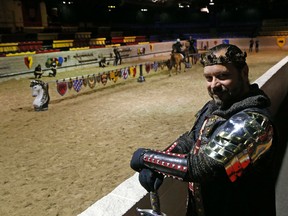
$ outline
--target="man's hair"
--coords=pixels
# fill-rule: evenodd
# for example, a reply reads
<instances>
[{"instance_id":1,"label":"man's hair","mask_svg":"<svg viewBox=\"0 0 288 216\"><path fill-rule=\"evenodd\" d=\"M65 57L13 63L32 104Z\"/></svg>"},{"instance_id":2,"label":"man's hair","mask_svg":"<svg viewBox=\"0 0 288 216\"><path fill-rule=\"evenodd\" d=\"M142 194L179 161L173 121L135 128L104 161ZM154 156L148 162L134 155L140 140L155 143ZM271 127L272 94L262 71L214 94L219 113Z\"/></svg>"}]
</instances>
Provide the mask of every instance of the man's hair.
<instances>
[{"instance_id":1,"label":"man's hair","mask_svg":"<svg viewBox=\"0 0 288 216\"><path fill-rule=\"evenodd\" d=\"M201 59L200 61L203 66L207 66L219 64L226 64L230 63L234 65L239 70L243 69L243 67L247 65L246 60L247 55L246 52L242 52L241 49L234 45L228 44L221 44L212 48L206 53L202 55L201 54ZM225 53L219 55L220 50L221 51L225 51ZM218 54L218 55L215 54L219 53Z\"/></svg>"}]
</instances>

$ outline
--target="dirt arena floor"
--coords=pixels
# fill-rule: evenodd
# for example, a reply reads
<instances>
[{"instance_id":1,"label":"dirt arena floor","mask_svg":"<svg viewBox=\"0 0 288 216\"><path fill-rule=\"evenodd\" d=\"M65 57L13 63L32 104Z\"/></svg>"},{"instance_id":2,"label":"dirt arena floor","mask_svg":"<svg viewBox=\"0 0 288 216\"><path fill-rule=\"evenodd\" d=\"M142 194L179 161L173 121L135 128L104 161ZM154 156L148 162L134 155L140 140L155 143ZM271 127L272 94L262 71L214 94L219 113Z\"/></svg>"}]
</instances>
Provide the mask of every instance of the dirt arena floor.
<instances>
[{"instance_id":1,"label":"dirt arena floor","mask_svg":"<svg viewBox=\"0 0 288 216\"><path fill-rule=\"evenodd\" d=\"M0 82L0 99L1 105L0 120L0 216L72 216L81 213L96 201L110 192L123 181L135 173L130 169L129 163L132 153L139 147L162 149L172 142L180 135L191 128L196 111L209 99L202 74L202 68L199 63L183 73L169 77L167 69L155 71L151 70L149 74L144 71L146 81L141 83L137 82L138 72L136 78L131 77L127 80L109 81L106 86L97 83L93 91L88 87L83 88L78 94L72 88L62 97L56 92L55 78L45 76L41 79L49 83L49 90L51 98L48 111L40 112L34 112L32 104L34 99L31 94L30 81L34 79L32 75ZM250 66L250 77L251 83L288 54L282 51L262 51L258 53L248 53L247 60ZM101 70L97 67L77 69L73 73L85 75L102 70L113 69L113 66ZM66 78L70 76L71 71L58 73L57 78Z\"/></svg>"}]
</instances>

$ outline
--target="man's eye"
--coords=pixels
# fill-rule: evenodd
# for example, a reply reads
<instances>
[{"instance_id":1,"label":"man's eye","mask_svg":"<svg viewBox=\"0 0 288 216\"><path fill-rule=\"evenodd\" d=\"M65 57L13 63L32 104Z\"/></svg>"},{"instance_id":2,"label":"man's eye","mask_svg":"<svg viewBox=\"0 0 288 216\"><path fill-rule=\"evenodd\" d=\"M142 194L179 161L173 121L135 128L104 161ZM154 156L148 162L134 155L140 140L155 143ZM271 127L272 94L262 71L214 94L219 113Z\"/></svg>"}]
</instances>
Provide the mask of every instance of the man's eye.
<instances>
[{"instance_id":1,"label":"man's eye","mask_svg":"<svg viewBox=\"0 0 288 216\"><path fill-rule=\"evenodd\" d=\"M221 80L228 78L227 77L229 76L226 74L220 74L216 77Z\"/></svg>"},{"instance_id":2,"label":"man's eye","mask_svg":"<svg viewBox=\"0 0 288 216\"><path fill-rule=\"evenodd\" d=\"M205 77L205 78L207 82L211 82L212 81L212 77Z\"/></svg>"}]
</instances>

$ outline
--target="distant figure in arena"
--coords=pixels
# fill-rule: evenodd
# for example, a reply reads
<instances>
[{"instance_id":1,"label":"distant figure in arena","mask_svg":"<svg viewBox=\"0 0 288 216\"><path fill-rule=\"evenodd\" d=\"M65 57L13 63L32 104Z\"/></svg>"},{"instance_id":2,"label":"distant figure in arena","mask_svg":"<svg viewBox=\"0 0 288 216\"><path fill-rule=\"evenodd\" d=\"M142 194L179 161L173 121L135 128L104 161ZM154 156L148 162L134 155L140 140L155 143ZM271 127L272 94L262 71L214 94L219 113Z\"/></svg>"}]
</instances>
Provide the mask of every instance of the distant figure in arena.
<instances>
[{"instance_id":1,"label":"distant figure in arena","mask_svg":"<svg viewBox=\"0 0 288 216\"><path fill-rule=\"evenodd\" d=\"M53 59L51 66L52 73L49 73L49 76L51 76L55 77L57 73L57 64L55 59Z\"/></svg>"},{"instance_id":2,"label":"distant figure in arena","mask_svg":"<svg viewBox=\"0 0 288 216\"><path fill-rule=\"evenodd\" d=\"M195 46L196 40L191 37L193 36L189 36L188 43L189 41L189 53L196 53L197 52Z\"/></svg>"},{"instance_id":3,"label":"distant figure in arena","mask_svg":"<svg viewBox=\"0 0 288 216\"><path fill-rule=\"evenodd\" d=\"M254 41L251 37L251 40L249 42L249 52L252 52L253 51Z\"/></svg>"},{"instance_id":4,"label":"distant figure in arena","mask_svg":"<svg viewBox=\"0 0 288 216\"><path fill-rule=\"evenodd\" d=\"M43 74L43 72L40 64L38 64L35 68L34 72L35 80L37 78L41 78Z\"/></svg>"},{"instance_id":5,"label":"distant figure in arena","mask_svg":"<svg viewBox=\"0 0 288 216\"><path fill-rule=\"evenodd\" d=\"M107 66L106 63L106 57L103 57L99 62L99 66L103 68Z\"/></svg>"},{"instance_id":6,"label":"distant figure in arena","mask_svg":"<svg viewBox=\"0 0 288 216\"><path fill-rule=\"evenodd\" d=\"M172 46L172 54L174 53L178 53L182 54L185 60L186 63L186 54L183 49L183 45L180 40L179 37L176 42L176 44L175 42Z\"/></svg>"},{"instance_id":7,"label":"distant figure in arena","mask_svg":"<svg viewBox=\"0 0 288 216\"><path fill-rule=\"evenodd\" d=\"M259 40L256 40L255 43L255 50L257 54L259 51Z\"/></svg>"},{"instance_id":8,"label":"distant figure in arena","mask_svg":"<svg viewBox=\"0 0 288 216\"><path fill-rule=\"evenodd\" d=\"M181 43L179 37L176 42L176 44L175 42L172 46L172 53L176 53L174 52L178 53L182 53L184 55L182 51L182 49L183 45Z\"/></svg>"},{"instance_id":9,"label":"distant figure in arena","mask_svg":"<svg viewBox=\"0 0 288 216\"><path fill-rule=\"evenodd\" d=\"M118 64L121 65L122 61L122 59L118 48L116 46L113 50L115 57L114 65L117 66Z\"/></svg>"}]
</instances>

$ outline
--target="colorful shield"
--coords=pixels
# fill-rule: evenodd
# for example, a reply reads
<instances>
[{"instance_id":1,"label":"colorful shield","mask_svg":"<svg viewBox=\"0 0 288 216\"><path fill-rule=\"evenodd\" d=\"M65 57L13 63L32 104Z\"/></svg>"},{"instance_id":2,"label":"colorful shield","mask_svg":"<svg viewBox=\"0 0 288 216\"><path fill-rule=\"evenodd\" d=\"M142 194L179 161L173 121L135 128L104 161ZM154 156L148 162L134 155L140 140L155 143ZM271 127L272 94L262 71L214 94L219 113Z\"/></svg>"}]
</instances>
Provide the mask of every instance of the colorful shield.
<instances>
[{"instance_id":1,"label":"colorful shield","mask_svg":"<svg viewBox=\"0 0 288 216\"><path fill-rule=\"evenodd\" d=\"M114 83L117 82L119 75L119 70L117 70L114 72L115 74L114 80L113 78Z\"/></svg>"},{"instance_id":2,"label":"colorful shield","mask_svg":"<svg viewBox=\"0 0 288 216\"><path fill-rule=\"evenodd\" d=\"M87 77L86 79L83 75L82 78L84 87L86 87L88 82L87 79Z\"/></svg>"},{"instance_id":3,"label":"colorful shield","mask_svg":"<svg viewBox=\"0 0 288 216\"><path fill-rule=\"evenodd\" d=\"M96 78L93 74L93 76L90 77L90 76L87 77L88 81L88 84L91 89L93 89L95 86L96 82Z\"/></svg>"},{"instance_id":4,"label":"colorful shield","mask_svg":"<svg viewBox=\"0 0 288 216\"><path fill-rule=\"evenodd\" d=\"M28 69L31 69L33 63L33 59L30 55L29 57L25 57L24 60L24 62Z\"/></svg>"},{"instance_id":5,"label":"colorful shield","mask_svg":"<svg viewBox=\"0 0 288 216\"><path fill-rule=\"evenodd\" d=\"M62 66L63 61L64 61L63 57L58 57L58 66Z\"/></svg>"},{"instance_id":6,"label":"colorful shield","mask_svg":"<svg viewBox=\"0 0 288 216\"><path fill-rule=\"evenodd\" d=\"M284 37L277 37L277 44L280 48L284 48L282 47L284 46L286 42L286 38Z\"/></svg>"},{"instance_id":7,"label":"colorful shield","mask_svg":"<svg viewBox=\"0 0 288 216\"><path fill-rule=\"evenodd\" d=\"M68 83L68 88L71 90L73 86L73 82L71 78L70 79Z\"/></svg>"},{"instance_id":8,"label":"colorful shield","mask_svg":"<svg viewBox=\"0 0 288 216\"><path fill-rule=\"evenodd\" d=\"M83 82L83 80L81 79L75 79L77 80L73 80L73 87L76 92L79 92L81 89Z\"/></svg>"},{"instance_id":9,"label":"colorful shield","mask_svg":"<svg viewBox=\"0 0 288 216\"><path fill-rule=\"evenodd\" d=\"M136 66L134 66L133 69L133 77L136 77L137 71Z\"/></svg>"},{"instance_id":10,"label":"colorful shield","mask_svg":"<svg viewBox=\"0 0 288 216\"><path fill-rule=\"evenodd\" d=\"M107 83L107 78L108 78L106 73L104 72L101 76L101 81L103 85L106 85Z\"/></svg>"},{"instance_id":11,"label":"colorful shield","mask_svg":"<svg viewBox=\"0 0 288 216\"><path fill-rule=\"evenodd\" d=\"M97 77L96 75L96 80L99 84L101 81L101 75L99 73Z\"/></svg>"},{"instance_id":12,"label":"colorful shield","mask_svg":"<svg viewBox=\"0 0 288 216\"><path fill-rule=\"evenodd\" d=\"M127 68L123 69L125 68L121 69L121 76L124 78L122 79L127 79L129 74L129 71L128 66Z\"/></svg>"},{"instance_id":13,"label":"colorful shield","mask_svg":"<svg viewBox=\"0 0 288 216\"><path fill-rule=\"evenodd\" d=\"M47 58L47 60L45 64L47 68L50 68L52 63L52 59L51 58Z\"/></svg>"},{"instance_id":14,"label":"colorful shield","mask_svg":"<svg viewBox=\"0 0 288 216\"><path fill-rule=\"evenodd\" d=\"M62 96L64 96L66 94L68 87L67 83L65 82L57 82L57 92Z\"/></svg>"},{"instance_id":15,"label":"colorful shield","mask_svg":"<svg viewBox=\"0 0 288 216\"><path fill-rule=\"evenodd\" d=\"M149 73L151 68L151 64L150 63L146 63L145 65L145 69L147 73Z\"/></svg>"},{"instance_id":16,"label":"colorful shield","mask_svg":"<svg viewBox=\"0 0 288 216\"><path fill-rule=\"evenodd\" d=\"M133 75L134 67L132 65L129 69L129 75L132 76Z\"/></svg>"},{"instance_id":17,"label":"colorful shield","mask_svg":"<svg viewBox=\"0 0 288 216\"><path fill-rule=\"evenodd\" d=\"M229 39L226 39L222 40L222 43L225 44L229 44Z\"/></svg>"},{"instance_id":18,"label":"colorful shield","mask_svg":"<svg viewBox=\"0 0 288 216\"><path fill-rule=\"evenodd\" d=\"M29 67L29 62L28 57L25 57L24 60L24 62L27 67L28 69Z\"/></svg>"},{"instance_id":19,"label":"colorful shield","mask_svg":"<svg viewBox=\"0 0 288 216\"><path fill-rule=\"evenodd\" d=\"M158 62L154 62L152 68L153 66L154 71L156 72L158 69Z\"/></svg>"},{"instance_id":20,"label":"colorful shield","mask_svg":"<svg viewBox=\"0 0 288 216\"><path fill-rule=\"evenodd\" d=\"M116 79L115 78L115 72L113 71L112 70L109 74L109 78L112 80Z\"/></svg>"}]
</instances>

